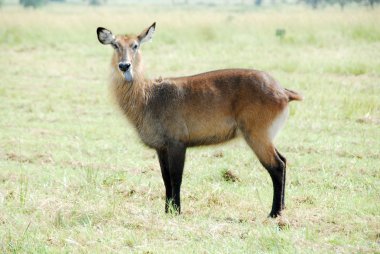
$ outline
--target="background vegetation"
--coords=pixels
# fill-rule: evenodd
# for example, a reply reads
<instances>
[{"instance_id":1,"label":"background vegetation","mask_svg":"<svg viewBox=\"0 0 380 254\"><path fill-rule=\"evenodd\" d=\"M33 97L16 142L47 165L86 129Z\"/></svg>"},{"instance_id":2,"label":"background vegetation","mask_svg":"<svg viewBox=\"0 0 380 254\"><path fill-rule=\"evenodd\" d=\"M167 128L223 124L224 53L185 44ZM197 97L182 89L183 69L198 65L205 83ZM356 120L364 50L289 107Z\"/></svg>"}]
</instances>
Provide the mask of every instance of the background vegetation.
<instances>
[{"instance_id":1,"label":"background vegetation","mask_svg":"<svg viewBox=\"0 0 380 254\"><path fill-rule=\"evenodd\" d=\"M142 1L134 0L18 0L21 5L25 7L33 7L35 8L40 7L50 2L56 2L73 4L84 4L84 3L95 6L103 5L107 5L132 3L136 4L147 3L163 5L171 5L192 6L196 5L213 6L240 5L260 7L264 6L299 5L307 5L314 9L334 5L339 5L342 10L348 5L370 6L372 8L380 2L380 0L159 0L161 1L147 0ZM15 3L16 0L7 0L8 3ZM0 0L0 6L3 0Z\"/></svg>"},{"instance_id":2,"label":"background vegetation","mask_svg":"<svg viewBox=\"0 0 380 254\"><path fill-rule=\"evenodd\" d=\"M169 253L379 253L380 217L379 201L380 167L380 80L380 10L352 6L342 12L338 6L315 11L301 6L253 8L238 5L214 6L171 6L122 4L92 8L72 3L66 5L52 4L37 10L24 9L17 4L6 4L0 11L0 249L2 253L98 253L102 252ZM157 29L153 42L142 48L149 77L187 75L219 68L240 67L267 70L286 87L302 92L306 100L291 104L291 116L276 142L279 150L288 158L287 208L281 221L266 219L271 206L272 188L270 178L244 142L240 139L221 146L189 149L183 184L183 215L175 217L164 214L164 188L155 153L141 145L132 127L128 125L108 95L107 79L112 48L98 44L95 31L98 26L108 27L116 33L138 32L157 20ZM231 172L241 180L227 181L225 172Z\"/></svg>"}]
</instances>

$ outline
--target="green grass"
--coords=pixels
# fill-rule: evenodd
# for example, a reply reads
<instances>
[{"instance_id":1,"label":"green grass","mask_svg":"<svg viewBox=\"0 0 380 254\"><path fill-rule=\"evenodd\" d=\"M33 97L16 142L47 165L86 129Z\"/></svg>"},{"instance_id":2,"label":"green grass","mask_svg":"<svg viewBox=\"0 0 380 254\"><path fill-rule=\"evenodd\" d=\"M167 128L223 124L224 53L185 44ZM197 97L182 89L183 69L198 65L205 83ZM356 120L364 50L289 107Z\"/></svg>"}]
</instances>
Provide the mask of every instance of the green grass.
<instances>
[{"instance_id":1,"label":"green grass","mask_svg":"<svg viewBox=\"0 0 380 254\"><path fill-rule=\"evenodd\" d=\"M176 9L131 7L73 8L52 5L38 10L24 10L18 7L4 7L0 13L0 251L6 253L114 253L372 253L380 252L380 154L380 26L379 10L360 9L311 11L296 8L258 11L254 9L229 11L218 8L184 10ZM239 139L221 146L195 148L188 151L182 193L183 215L173 216L164 214L164 188L156 155L140 143L136 134L113 104L107 88L108 70L112 49L99 44L95 31L98 26L106 27L117 33L138 32L157 20L157 29L153 42L144 46L143 51L147 73L149 77L186 75L220 68L239 67L261 69L269 72L285 86L303 93L305 101L292 103L290 118L276 141L277 148L288 158L287 208L282 219L287 224L284 228L281 221L268 219L272 196L272 186L270 178L243 140ZM225 181L224 173L232 171L240 181ZM276 29L285 29L287 34L282 39L275 36Z\"/></svg>"}]
</instances>

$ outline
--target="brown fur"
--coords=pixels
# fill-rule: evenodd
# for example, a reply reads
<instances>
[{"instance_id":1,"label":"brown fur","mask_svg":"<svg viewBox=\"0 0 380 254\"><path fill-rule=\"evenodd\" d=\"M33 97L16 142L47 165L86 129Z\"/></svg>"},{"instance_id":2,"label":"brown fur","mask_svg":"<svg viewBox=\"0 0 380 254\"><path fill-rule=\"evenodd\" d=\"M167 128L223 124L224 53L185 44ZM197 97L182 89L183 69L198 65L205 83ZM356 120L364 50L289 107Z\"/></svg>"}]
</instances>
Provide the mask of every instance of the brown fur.
<instances>
[{"instance_id":1,"label":"brown fur","mask_svg":"<svg viewBox=\"0 0 380 254\"><path fill-rule=\"evenodd\" d=\"M143 39L148 33L148 29L138 36L117 36L112 43L118 45L112 58L111 67L111 89L122 111L135 127L142 141L148 146L155 149L160 156L160 163L168 193L167 198L171 197L170 177L172 186L178 194L177 204L179 205L179 190L173 182L174 172L168 177L167 168L166 153L173 153L169 158L175 158L172 147L186 147L217 144L234 138L240 132L272 177L274 188L274 198L271 216L276 217L284 207L285 177L286 160L274 147L270 129L277 124L275 119L283 119L288 103L293 100L302 100L302 96L291 90L283 88L271 76L264 72L248 69L229 69L213 71L192 76L172 78L161 78L154 80L149 80L144 78L140 51L132 51L132 46ZM134 76L131 82L126 81L118 67L118 63L127 59L131 64ZM183 161L176 166L174 165L182 177ZM179 156L184 160L184 152Z\"/></svg>"},{"instance_id":2,"label":"brown fur","mask_svg":"<svg viewBox=\"0 0 380 254\"><path fill-rule=\"evenodd\" d=\"M117 57L114 55L112 63L111 87L119 105L125 115L136 128L143 142L150 147L156 149L164 147L167 139L179 140L189 146L194 146L215 144L230 140L236 136L238 130L242 131L244 136L259 157L268 157L259 148L255 149L253 142L265 143L267 148L273 153L271 146L271 140L268 140L267 130L279 113L286 107L288 102L299 98L298 94L282 88L277 82L266 73L254 70L242 69L232 69L220 70L187 77L171 78L166 78L158 80L146 80L139 71L140 66L134 65L135 77L132 83L127 83L117 71ZM268 163L271 159L260 158Z\"/></svg>"}]
</instances>

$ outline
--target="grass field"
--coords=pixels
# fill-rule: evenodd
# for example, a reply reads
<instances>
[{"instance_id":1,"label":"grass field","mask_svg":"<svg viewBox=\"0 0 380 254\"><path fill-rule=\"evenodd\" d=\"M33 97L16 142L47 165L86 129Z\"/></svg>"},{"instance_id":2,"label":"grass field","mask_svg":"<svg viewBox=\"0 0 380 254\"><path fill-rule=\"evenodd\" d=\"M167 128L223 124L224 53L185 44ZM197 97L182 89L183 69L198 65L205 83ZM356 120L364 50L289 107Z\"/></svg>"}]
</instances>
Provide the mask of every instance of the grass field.
<instances>
[{"instance_id":1,"label":"grass field","mask_svg":"<svg viewBox=\"0 0 380 254\"><path fill-rule=\"evenodd\" d=\"M0 9L0 252L5 253L249 253L380 253L380 60L380 9L328 9L316 11L294 8L274 10L199 8L184 9L135 6L94 8L80 7L65 7L52 5L39 10L26 10L13 6ZM264 170L242 139L219 146L188 149L182 192L183 215L173 216L164 214L164 188L155 152L141 145L135 133L112 102L107 87L109 65L112 49L99 44L95 31L98 26L106 27L117 33L138 32L157 20L157 30L152 43L144 45L143 52L148 77L185 75L221 68L237 67L252 68L268 71L286 87L302 92L306 100L292 103L290 118L276 141L277 148L288 158L287 207L282 219L288 226L280 227L278 221L266 218L271 208L272 184L268 173ZM241 179L236 182L225 181L221 174L229 169ZM276 29L286 29L283 39L275 36Z\"/></svg>"}]
</instances>

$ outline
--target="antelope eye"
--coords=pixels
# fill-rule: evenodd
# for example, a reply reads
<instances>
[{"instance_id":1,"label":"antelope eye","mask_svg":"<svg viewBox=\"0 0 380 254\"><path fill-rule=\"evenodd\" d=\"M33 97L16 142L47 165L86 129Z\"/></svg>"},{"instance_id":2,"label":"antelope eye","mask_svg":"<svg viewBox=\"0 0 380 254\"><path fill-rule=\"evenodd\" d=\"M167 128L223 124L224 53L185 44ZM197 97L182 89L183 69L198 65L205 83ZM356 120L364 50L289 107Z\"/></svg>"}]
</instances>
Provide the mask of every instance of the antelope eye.
<instances>
[{"instance_id":1,"label":"antelope eye","mask_svg":"<svg viewBox=\"0 0 380 254\"><path fill-rule=\"evenodd\" d=\"M137 50L138 46L137 44L134 44L132 47L133 50Z\"/></svg>"}]
</instances>

